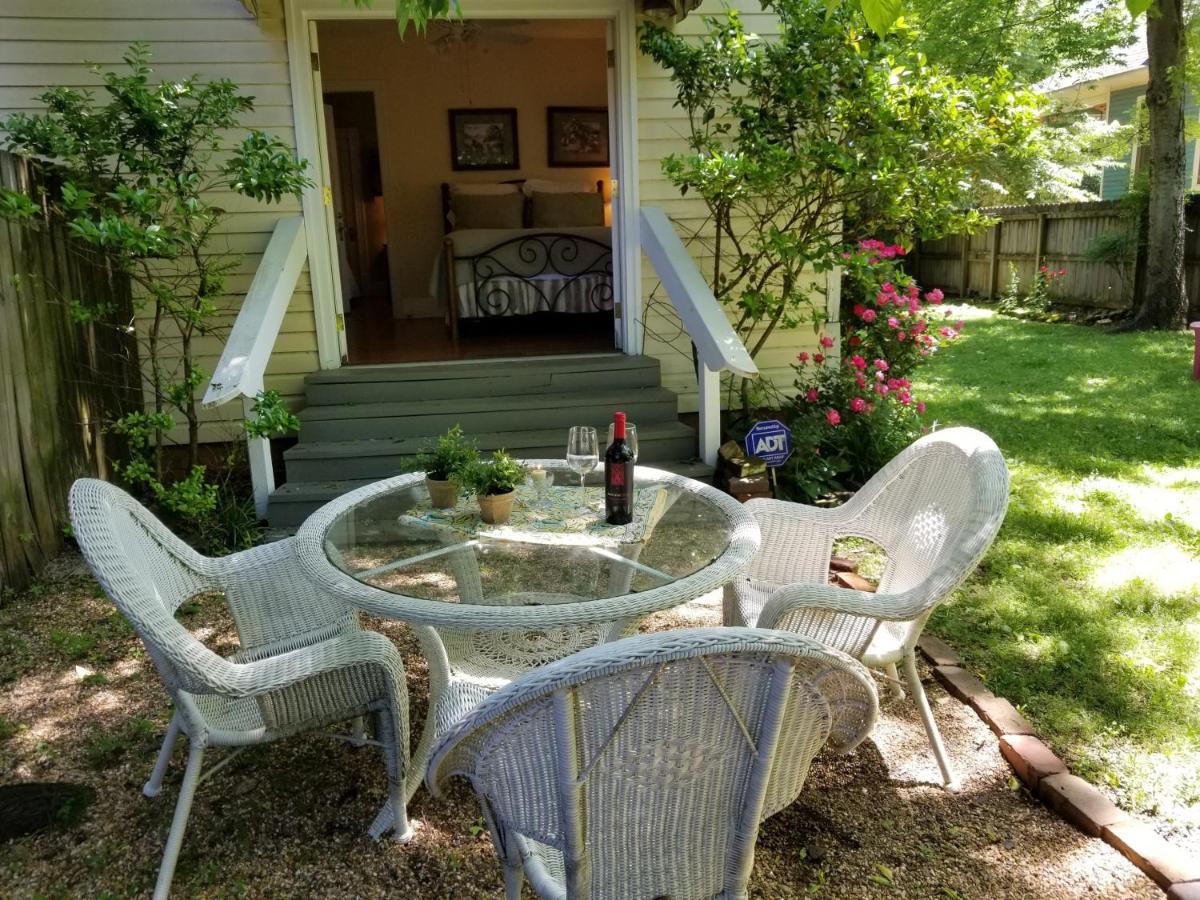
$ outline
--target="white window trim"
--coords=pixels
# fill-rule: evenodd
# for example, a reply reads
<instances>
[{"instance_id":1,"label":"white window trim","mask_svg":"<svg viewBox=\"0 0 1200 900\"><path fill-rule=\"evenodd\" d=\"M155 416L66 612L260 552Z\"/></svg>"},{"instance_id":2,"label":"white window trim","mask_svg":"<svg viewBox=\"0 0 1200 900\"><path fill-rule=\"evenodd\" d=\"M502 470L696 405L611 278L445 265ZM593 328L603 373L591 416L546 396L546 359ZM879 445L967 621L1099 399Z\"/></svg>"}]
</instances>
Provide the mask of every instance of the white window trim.
<instances>
[{"instance_id":1,"label":"white window trim","mask_svg":"<svg viewBox=\"0 0 1200 900\"><path fill-rule=\"evenodd\" d=\"M621 328L623 353L634 355L642 353L641 304L637 134L637 46L634 4L627 0L463 0L463 18L594 19L611 21L615 47L615 110L610 110L610 128L613 134L613 220L615 237L614 290L622 305ZM377 4L374 8L358 9L339 0L286 0L284 6L297 153L314 164L318 183L326 178L322 140L323 121L318 118L314 94L309 22L333 20L392 19L394 14L389 4ZM336 368L342 366L342 338L337 325L340 286L334 276L335 257L323 201L325 182L305 191L301 201L305 218L320 368Z\"/></svg>"}]
</instances>

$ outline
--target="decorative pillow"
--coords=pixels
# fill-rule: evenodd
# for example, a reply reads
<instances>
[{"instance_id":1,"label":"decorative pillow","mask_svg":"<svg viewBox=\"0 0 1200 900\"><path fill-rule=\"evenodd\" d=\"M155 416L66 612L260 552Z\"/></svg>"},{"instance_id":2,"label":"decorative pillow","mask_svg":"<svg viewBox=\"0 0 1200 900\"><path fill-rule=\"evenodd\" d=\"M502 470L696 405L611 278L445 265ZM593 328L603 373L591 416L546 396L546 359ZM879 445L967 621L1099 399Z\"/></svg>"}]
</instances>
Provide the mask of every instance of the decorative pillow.
<instances>
[{"instance_id":1,"label":"decorative pillow","mask_svg":"<svg viewBox=\"0 0 1200 900\"><path fill-rule=\"evenodd\" d=\"M523 225L524 197L518 192L502 194L458 194L453 199L454 228L459 229L520 229Z\"/></svg>"},{"instance_id":2,"label":"decorative pillow","mask_svg":"<svg viewBox=\"0 0 1200 900\"><path fill-rule=\"evenodd\" d=\"M542 179L528 179L520 186L526 195L532 197L534 193L595 193L596 182L557 181Z\"/></svg>"},{"instance_id":3,"label":"decorative pillow","mask_svg":"<svg viewBox=\"0 0 1200 900\"><path fill-rule=\"evenodd\" d=\"M604 205L602 196L594 191L590 193L573 192L567 193L549 193L535 192L532 196L532 228L544 228L592 226L604 226Z\"/></svg>"},{"instance_id":4,"label":"decorative pillow","mask_svg":"<svg viewBox=\"0 0 1200 900\"><path fill-rule=\"evenodd\" d=\"M455 195L500 195L517 193L522 189L522 185L514 183L472 182L459 182L450 185L450 194Z\"/></svg>"}]
</instances>

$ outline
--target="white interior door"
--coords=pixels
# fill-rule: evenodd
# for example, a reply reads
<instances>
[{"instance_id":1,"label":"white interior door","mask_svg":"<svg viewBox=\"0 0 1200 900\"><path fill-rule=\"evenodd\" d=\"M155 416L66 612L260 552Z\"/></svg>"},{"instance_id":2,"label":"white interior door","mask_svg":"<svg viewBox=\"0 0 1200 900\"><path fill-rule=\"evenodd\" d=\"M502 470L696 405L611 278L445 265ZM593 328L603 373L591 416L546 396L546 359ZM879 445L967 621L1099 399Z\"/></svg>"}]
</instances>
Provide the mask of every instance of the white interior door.
<instances>
[{"instance_id":1,"label":"white interior door","mask_svg":"<svg viewBox=\"0 0 1200 900\"><path fill-rule=\"evenodd\" d=\"M325 236L328 244L327 257L335 268L332 286L340 356L344 364L348 359L348 353L345 328L344 303L340 260L344 256L340 253L336 212L334 205L335 192L332 172L336 170L330 155L337 150L333 142L335 132L332 126L332 108L324 104L322 81L319 62L319 47L316 21L310 21L308 25L310 46L313 58L312 73L313 98L317 106L316 123L320 150L316 175L322 194L325 223Z\"/></svg>"}]
</instances>

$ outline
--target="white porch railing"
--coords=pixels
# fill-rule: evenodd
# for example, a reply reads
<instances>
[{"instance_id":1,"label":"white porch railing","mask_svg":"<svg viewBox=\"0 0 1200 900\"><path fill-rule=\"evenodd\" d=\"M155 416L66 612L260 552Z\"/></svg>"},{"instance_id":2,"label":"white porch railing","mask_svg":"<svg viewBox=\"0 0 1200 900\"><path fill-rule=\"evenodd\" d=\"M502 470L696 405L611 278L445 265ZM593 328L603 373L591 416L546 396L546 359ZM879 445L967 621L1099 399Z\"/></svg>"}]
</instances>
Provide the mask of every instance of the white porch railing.
<instances>
[{"instance_id":1,"label":"white porch railing","mask_svg":"<svg viewBox=\"0 0 1200 900\"><path fill-rule=\"evenodd\" d=\"M720 442L720 371L727 370L746 377L757 377L759 370L663 210L656 207L641 207L641 243L692 341L696 347L700 365L698 375L699 401L700 455L706 464L715 466Z\"/></svg>"},{"instance_id":2,"label":"white porch railing","mask_svg":"<svg viewBox=\"0 0 1200 900\"><path fill-rule=\"evenodd\" d=\"M202 401L204 407L216 407L241 397L245 416L249 416L254 399L264 388L264 373L290 300L307 257L305 228L302 216L291 216L278 221L242 305ZM275 486L269 439L248 437L248 449L256 511L260 518L265 518L269 496Z\"/></svg>"}]
</instances>

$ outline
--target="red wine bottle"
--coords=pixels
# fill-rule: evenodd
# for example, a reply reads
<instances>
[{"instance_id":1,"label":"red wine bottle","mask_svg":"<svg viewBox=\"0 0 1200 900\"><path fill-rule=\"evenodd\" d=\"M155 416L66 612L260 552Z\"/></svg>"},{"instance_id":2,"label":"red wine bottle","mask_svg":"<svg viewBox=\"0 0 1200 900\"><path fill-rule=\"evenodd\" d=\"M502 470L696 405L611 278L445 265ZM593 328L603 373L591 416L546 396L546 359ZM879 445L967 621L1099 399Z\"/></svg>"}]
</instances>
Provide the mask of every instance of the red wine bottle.
<instances>
[{"instance_id":1,"label":"red wine bottle","mask_svg":"<svg viewBox=\"0 0 1200 900\"><path fill-rule=\"evenodd\" d=\"M626 439L626 415L622 411L614 414L613 440L605 452L605 503L607 524L620 525L631 523L633 516L634 454Z\"/></svg>"}]
</instances>

